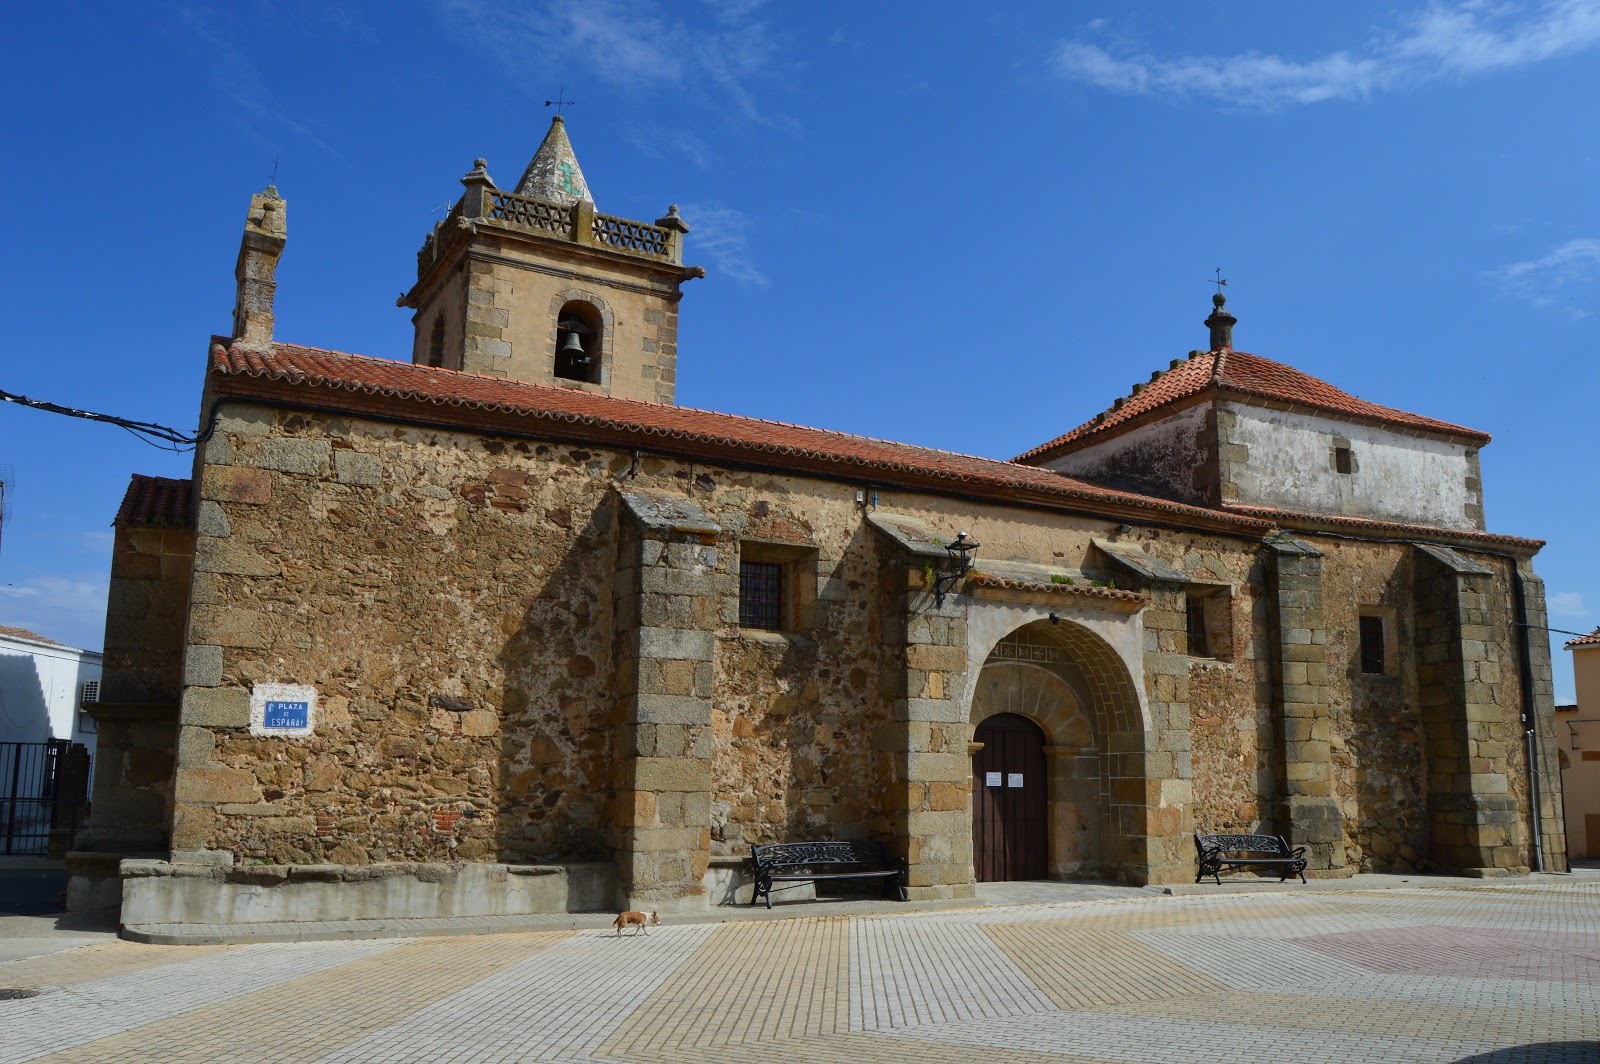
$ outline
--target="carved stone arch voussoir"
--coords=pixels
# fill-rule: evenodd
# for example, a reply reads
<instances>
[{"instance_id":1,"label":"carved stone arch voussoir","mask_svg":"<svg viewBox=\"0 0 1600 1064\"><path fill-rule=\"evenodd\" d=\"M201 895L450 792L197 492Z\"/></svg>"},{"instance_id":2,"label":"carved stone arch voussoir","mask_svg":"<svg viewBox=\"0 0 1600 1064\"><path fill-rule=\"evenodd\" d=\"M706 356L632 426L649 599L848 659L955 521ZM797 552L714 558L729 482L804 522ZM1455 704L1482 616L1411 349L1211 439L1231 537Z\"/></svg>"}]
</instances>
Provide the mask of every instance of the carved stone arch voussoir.
<instances>
[{"instance_id":1,"label":"carved stone arch voussoir","mask_svg":"<svg viewBox=\"0 0 1600 1064\"><path fill-rule=\"evenodd\" d=\"M1022 661L990 660L980 671L972 697L969 721L974 729L987 718L1002 713L1013 713L1034 721L1044 732L1051 752L1061 754L1093 750L1096 744L1093 724L1070 685L1048 668Z\"/></svg>"}]
</instances>

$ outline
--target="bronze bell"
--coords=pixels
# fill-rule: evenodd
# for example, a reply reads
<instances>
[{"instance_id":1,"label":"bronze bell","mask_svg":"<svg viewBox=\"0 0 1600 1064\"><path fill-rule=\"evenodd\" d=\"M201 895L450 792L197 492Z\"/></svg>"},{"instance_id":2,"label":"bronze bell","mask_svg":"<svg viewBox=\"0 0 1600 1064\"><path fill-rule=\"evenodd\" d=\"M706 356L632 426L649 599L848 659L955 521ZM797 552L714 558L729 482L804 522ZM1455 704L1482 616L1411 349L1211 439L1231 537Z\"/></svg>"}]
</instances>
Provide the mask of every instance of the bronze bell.
<instances>
[{"instance_id":1,"label":"bronze bell","mask_svg":"<svg viewBox=\"0 0 1600 1064\"><path fill-rule=\"evenodd\" d=\"M561 354L585 363L589 361L577 331L569 331L560 349Z\"/></svg>"}]
</instances>

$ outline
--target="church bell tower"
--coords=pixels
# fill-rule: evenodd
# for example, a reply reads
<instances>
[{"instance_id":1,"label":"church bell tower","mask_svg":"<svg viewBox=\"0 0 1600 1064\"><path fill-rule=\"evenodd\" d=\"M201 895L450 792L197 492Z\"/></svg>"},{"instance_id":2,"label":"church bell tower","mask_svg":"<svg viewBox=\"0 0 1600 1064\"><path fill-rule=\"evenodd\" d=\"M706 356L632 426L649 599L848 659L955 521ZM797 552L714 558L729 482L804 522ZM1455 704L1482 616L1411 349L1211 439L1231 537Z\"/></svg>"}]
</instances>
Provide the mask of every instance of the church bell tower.
<instances>
[{"instance_id":1,"label":"church bell tower","mask_svg":"<svg viewBox=\"0 0 1600 1064\"><path fill-rule=\"evenodd\" d=\"M513 191L497 188L481 158L461 181L465 192L446 218L432 229L419 252L417 282L397 303L415 310L413 363L640 400L674 403L677 321L682 281L706 275L702 268L682 265L683 239L689 230L674 206L652 224L599 213L558 114Z\"/></svg>"}]
</instances>

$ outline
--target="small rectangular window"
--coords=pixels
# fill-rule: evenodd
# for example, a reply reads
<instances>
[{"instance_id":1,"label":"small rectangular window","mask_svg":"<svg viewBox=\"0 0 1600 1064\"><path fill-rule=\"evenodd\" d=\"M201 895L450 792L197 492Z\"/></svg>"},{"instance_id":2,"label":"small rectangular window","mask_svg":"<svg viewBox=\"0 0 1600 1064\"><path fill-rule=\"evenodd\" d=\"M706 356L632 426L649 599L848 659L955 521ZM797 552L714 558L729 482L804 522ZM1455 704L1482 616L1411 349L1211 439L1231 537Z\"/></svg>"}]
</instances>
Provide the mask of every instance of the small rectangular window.
<instances>
[{"instance_id":1,"label":"small rectangular window","mask_svg":"<svg viewBox=\"0 0 1600 1064\"><path fill-rule=\"evenodd\" d=\"M1353 465L1351 448L1344 446L1335 447L1335 462L1337 472L1341 474L1353 474Z\"/></svg>"},{"instance_id":2,"label":"small rectangular window","mask_svg":"<svg viewBox=\"0 0 1600 1064\"><path fill-rule=\"evenodd\" d=\"M1186 602L1188 655L1198 657L1211 657L1210 643L1207 631L1205 603L1204 598L1189 596Z\"/></svg>"},{"instance_id":3,"label":"small rectangular window","mask_svg":"<svg viewBox=\"0 0 1600 1064\"><path fill-rule=\"evenodd\" d=\"M1365 674L1384 674L1386 670L1386 653L1384 623L1383 617L1364 615L1359 617L1360 651L1361 671Z\"/></svg>"},{"instance_id":4,"label":"small rectangular window","mask_svg":"<svg viewBox=\"0 0 1600 1064\"><path fill-rule=\"evenodd\" d=\"M783 598L784 580L784 566L779 563L740 560L740 591L739 610L741 627L777 631L783 630L784 606Z\"/></svg>"}]
</instances>

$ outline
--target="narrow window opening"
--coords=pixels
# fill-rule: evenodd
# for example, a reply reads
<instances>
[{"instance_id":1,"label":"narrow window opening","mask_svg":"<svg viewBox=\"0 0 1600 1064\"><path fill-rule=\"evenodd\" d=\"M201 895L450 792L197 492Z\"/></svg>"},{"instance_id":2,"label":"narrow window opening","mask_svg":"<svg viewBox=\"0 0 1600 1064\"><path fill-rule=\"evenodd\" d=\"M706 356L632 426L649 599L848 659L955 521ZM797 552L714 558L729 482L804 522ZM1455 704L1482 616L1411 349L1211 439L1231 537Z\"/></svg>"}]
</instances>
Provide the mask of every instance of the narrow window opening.
<instances>
[{"instance_id":1,"label":"narrow window opening","mask_svg":"<svg viewBox=\"0 0 1600 1064\"><path fill-rule=\"evenodd\" d=\"M1203 598L1189 595L1186 604L1188 655L1198 657L1211 657L1211 652L1207 629L1205 603Z\"/></svg>"},{"instance_id":2,"label":"narrow window opening","mask_svg":"<svg viewBox=\"0 0 1600 1064\"><path fill-rule=\"evenodd\" d=\"M590 383L600 383L600 375L603 333L603 323L598 310L589 304L581 302L569 302L562 307L557 317L556 346L554 374L557 378Z\"/></svg>"},{"instance_id":3,"label":"narrow window opening","mask_svg":"<svg viewBox=\"0 0 1600 1064\"><path fill-rule=\"evenodd\" d=\"M428 350L426 365L430 367L443 367L444 350L445 323L442 316L435 320L431 333Z\"/></svg>"},{"instance_id":4,"label":"narrow window opening","mask_svg":"<svg viewBox=\"0 0 1600 1064\"><path fill-rule=\"evenodd\" d=\"M1386 670L1386 643L1383 617L1364 615L1359 617L1360 657L1361 671L1365 674L1384 674Z\"/></svg>"},{"instance_id":5,"label":"narrow window opening","mask_svg":"<svg viewBox=\"0 0 1600 1064\"><path fill-rule=\"evenodd\" d=\"M740 560L740 626L746 628L779 631L783 630L784 566L780 563Z\"/></svg>"},{"instance_id":6,"label":"narrow window opening","mask_svg":"<svg viewBox=\"0 0 1600 1064\"><path fill-rule=\"evenodd\" d=\"M1341 474L1353 474L1353 464L1351 448L1346 446L1338 446L1334 451L1336 471Z\"/></svg>"}]
</instances>

